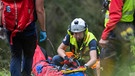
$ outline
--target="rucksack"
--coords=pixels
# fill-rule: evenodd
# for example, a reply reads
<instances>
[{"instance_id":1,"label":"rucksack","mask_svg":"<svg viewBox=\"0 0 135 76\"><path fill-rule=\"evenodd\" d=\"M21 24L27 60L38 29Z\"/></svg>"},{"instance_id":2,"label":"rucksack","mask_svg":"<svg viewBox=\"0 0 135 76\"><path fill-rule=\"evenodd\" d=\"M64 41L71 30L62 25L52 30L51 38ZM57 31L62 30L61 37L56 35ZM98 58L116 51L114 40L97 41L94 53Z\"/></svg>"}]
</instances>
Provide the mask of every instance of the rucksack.
<instances>
[{"instance_id":1,"label":"rucksack","mask_svg":"<svg viewBox=\"0 0 135 76\"><path fill-rule=\"evenodd\" d=\"M33 21L34 17L33 15L34 11L34 4L33 0L15 0L17 1L13 0L2 0L4 5L3 10L4 10L2 16L2 22L3 26L5 26L7 30L12 31L17 30L22 31ZM25 6L26 7L21 7L21 6Z\"/></svg>"},{"instance_id":2,"label":"rucksack","mask_svg":"<svg viewBox=\"0 0 135 76\"><path fill-rule=\"evenodd\" d=\"M12 44L12 39L16 34L17 32L21 32L29 25L30 25L31 22L34 21L34 10L35 12L34 4L34 0L2 0L3 4L3 8L2 19L2 24L7 30L12 32L10 38L10 44Z\"/></svg>"}]
</instances>

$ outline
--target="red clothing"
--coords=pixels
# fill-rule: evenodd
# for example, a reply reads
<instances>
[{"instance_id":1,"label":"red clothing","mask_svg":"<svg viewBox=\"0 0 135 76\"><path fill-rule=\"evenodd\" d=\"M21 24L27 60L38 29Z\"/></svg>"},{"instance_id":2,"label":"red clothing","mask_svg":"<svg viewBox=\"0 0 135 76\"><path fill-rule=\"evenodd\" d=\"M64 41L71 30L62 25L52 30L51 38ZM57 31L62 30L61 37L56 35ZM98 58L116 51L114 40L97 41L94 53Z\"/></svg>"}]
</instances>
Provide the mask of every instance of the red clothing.
<instances>
[{"instance_id":1,"label":"red clothing","mask_svg":"<svg viewBox=\"0 0 135 76\"><path fill-rule=\"evenodd\" d=\"M12 44L12 39L16 34L18 32L22 32L29 24L30 26L30 24L34 19L34 4L33 0L22 0L24 1L16 0L17 1L11 0L2 0L4 6L3 7L2 22L3 26L6 27L7 30L12 31L12 33L10 37L10 44Z\"/></svg>"},{"instance_id":2,"label":"red clothing","mask_svg":"<svg viewBox=\"0 0 135 76\"><path fill-rule=\"evenodd\" d=\"M2 21L3 26L5 23L6 29L8 29L10 31L14 31L16 29L20 31L23 31L34 19L34 14L33 16L34 10L34 6L33 2L34 4L33 0L26 0L20 1L18 0L14 2L14 0L8 0L10 1L2 0L3 4L4 4L3 8ZM26 7L23 7L24 6Z\"/></svg>"},{"instance_id":3,"label":"red clothing","mask_svg":"<svg viewBox=\"0 0 135 76\"><path fill-rule=\"evenodd\" d=\"M107 22L106 27L103 32L101 38L104 40L106 40L111 30L112 31L115 27L116 25L120 20L122 16L122 10L123 4L123 0L111 0L109 8L109 21Z\"/></svg>"}]
</instances>

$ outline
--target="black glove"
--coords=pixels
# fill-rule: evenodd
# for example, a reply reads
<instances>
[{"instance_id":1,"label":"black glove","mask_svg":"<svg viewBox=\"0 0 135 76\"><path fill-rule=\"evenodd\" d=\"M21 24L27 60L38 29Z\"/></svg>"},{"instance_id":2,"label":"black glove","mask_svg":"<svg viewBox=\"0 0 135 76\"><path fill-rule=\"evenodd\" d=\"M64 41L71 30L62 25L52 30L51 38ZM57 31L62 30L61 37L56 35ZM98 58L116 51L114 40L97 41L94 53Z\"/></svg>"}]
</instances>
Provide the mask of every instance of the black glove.
<instances>
[{"instance_id":1,"label":"black glove","mask_svg":"<svg viewBox=\"0 0 135 76\"><path fill-rule=\"evenodd\" d=\"M69 59L66 55L64 58L64 64L70 64Z\"/></svg>"},{"instance_id":2,"label":"black glove","mask_svg":"<svg viewBox=\"0 0 135 76\"><path fill-rule=\"evenodd\" d=\"M71 63L69 58L66 56L64 58L64 64L70 65L69 64Z\"/></svg>"}]
</instances>

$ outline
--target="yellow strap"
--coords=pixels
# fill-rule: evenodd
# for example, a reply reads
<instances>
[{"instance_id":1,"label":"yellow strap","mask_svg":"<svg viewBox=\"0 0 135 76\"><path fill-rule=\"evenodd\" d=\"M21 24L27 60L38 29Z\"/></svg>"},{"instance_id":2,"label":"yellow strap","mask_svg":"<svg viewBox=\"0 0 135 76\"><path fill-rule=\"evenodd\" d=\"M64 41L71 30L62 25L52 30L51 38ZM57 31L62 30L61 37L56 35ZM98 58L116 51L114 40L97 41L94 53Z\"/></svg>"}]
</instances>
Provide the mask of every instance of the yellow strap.
<instances>
[{"instance_id":1,"label":"yellow strap","mask_svg":"<svg viewBox=\"0 0 135 76\"><path fill-rule=\"evenodd\" d=\"M84 71L87 69L83 67L84 68L79 68L72 70L68 69L64 70L61 70L62 73L66 74L75 72Z\"/></svg>"}]
</instances>

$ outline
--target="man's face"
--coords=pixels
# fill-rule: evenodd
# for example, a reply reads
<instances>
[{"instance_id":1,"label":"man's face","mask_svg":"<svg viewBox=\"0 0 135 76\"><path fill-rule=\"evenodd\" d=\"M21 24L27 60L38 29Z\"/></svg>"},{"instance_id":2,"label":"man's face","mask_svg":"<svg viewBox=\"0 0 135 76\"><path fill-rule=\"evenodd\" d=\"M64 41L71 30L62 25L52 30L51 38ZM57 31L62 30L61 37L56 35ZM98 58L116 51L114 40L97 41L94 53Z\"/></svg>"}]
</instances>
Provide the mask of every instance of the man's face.
<instances>
[{"instance_id":1,"label":"man's face","mask_svg":"<svg viewBox=\"0 0 135 76\"><path fill-rule=\"evenodd\" d=\"M73 33L73 35L76 39L77 41L81 41L82 40L84 36L84 32L76 32L78 33Z\"/></svg>"}]
</instances>

